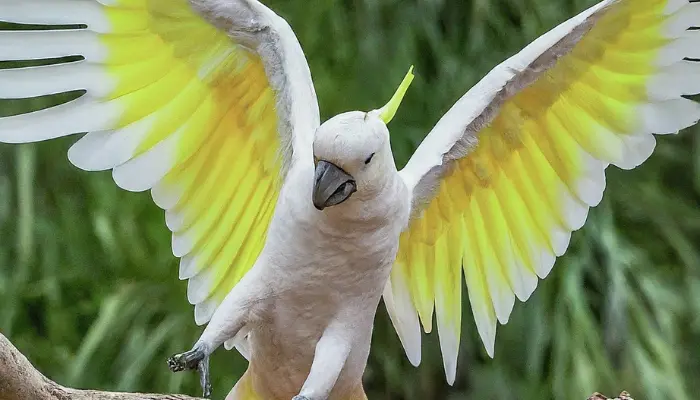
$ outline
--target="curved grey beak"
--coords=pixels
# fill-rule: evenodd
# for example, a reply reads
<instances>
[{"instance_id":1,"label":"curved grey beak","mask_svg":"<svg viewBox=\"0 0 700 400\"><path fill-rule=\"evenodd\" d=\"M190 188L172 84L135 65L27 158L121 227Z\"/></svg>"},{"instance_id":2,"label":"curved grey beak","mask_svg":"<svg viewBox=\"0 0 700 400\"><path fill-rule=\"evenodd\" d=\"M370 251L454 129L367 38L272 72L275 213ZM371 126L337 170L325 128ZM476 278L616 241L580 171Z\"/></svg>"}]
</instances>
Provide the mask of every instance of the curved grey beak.
<instances>
[{"instance_id":1,"label":"curved grey beak","mask_svg":"<svg viewBox=\"0 0 700 400\"><path fill-rule=\"evenodd\" d=\"M357 190L354 178L339 167L329 162L321 160L316 166L312 199L315 207L319 210L339 204L345 201Z\"/></svg>"}]
</instances>

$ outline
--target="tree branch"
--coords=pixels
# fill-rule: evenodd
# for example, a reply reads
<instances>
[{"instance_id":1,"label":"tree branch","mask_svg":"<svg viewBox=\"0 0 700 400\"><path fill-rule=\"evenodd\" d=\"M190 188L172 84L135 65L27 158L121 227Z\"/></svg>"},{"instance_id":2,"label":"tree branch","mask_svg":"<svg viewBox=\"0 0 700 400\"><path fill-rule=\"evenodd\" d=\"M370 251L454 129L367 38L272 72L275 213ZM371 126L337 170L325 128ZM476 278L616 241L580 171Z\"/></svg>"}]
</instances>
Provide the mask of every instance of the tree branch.
<instances>
[{"instance_id":1,"label":"tree branch","mask_svg":"<svg viewBox=\"0 0 700 400\"><path fill-rule=\"evenodd\" d=\"M31 363L12 344L5 336L0 333L0 399L7 400L24 400L28 399L39 400L175 400L203 400L184 395L168 394L152 394L130 393L110 392L90 390L81 390L64 387L48 379L33 367Z\"/></svg>"},{"instance_id":2,"label":"tree branch","mask_svg":"<svg viewBox=\"0 0 700 400\"><path fill-rule=\"evenodd\" d=\"M33 367L26 357L19 352L5 336L0 333L0 400L24 400L28 399L37 400L205 400L184 395L174 394L148 394L112 392L66 388L48 379ZM622 392L617 398L611 399L595 392L588 400L633 400L627 392Z\"/></svg>"},{"instance_id":3,"label":"tree branch","mask_svg":"<svg viewBox=\"0 0 700 400\"><path fill-rule=\"evenodd\" d=\"M592 395L588 400L634 400L627 391L623 391L619 396L613 399L614 398L609 398L597 392Z\"/></svg>"}]
</instances>

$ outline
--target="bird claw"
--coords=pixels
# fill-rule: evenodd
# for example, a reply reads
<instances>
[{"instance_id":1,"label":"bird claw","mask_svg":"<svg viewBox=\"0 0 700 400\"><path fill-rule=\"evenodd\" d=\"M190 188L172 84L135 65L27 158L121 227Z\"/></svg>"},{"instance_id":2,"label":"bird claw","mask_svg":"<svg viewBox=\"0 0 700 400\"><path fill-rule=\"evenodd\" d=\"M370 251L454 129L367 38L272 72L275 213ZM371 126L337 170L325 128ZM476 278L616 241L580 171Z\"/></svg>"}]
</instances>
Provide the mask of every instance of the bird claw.
<instances>
[{"instance_id":1,"label":"bird claw","mask_svg":"<svg viewBox=\"0 0 700 400\"><path fill-rule=\"evenodd\" d=\"M209 368L209 357L205 357L202 361L200 361L197 368L200 376L200 384L203 391L203 397L207 399L211 397L212 391L212 387L210 379Z\"/></svg>"},{"instance_id":2,"label":"bird claw","mask_svg":"<svg viewBox=\"0 0 700 400\"><path fill-rule=\"evenodd\" d=\"M205 358L204 352L202 352L198 349L194 349L187 352L174 355L167 360L168 368L173 372L178 372L186 370L192 370L197 369L199 364Z\"/></svg>"},{"instance_id":3,"label":"bird claw","mask_svg":"<svg viewBox=\"0 0 700 400\"><path fill-rule=\"evenodd\" d=\"M292 400L310 400L307 397L298 395L294 397L293 396Z\"/></svg>"},{"instance_id":4,"label":"bird claw","mask_svg":"<svg viewBox=\"0 0 700 400\"><path fill-rule=\"evenodd\" d=\"M193 349L187 352L174 355L167 360L168 367L173 372L178 372L186 370L198 370L200 377L200 382L203 392L203 397L208 398L211 396L212 390L209 374L209 358L201 345L196 345Z\"/></svg>"}]
</instances>

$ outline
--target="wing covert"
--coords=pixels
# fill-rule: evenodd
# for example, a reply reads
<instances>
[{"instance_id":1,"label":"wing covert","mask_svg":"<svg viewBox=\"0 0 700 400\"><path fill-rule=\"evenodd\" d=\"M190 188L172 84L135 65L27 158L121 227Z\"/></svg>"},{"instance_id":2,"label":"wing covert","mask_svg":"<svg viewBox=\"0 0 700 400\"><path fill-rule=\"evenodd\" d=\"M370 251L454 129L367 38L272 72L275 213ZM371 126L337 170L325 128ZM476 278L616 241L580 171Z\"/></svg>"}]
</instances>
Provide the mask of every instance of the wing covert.
<instances>
[{"instance_id":1,"label":"wing covert","mask_svg":"<svg viewBox=\"0 0 700 400\"><path fill-rule=\"evenodd\" d=\"M69 161L87 171L110 170L118 186L131 191L150 190L155 203L166 211L166 224L173 233L173 253L181 258L179 279L188 279L188 300L195 305L195 319L198 324L206 323L223 298L251 267L262 249L282 181L290 162L311 152L312 135L319 123L318 107L308 67L298 41L286 22L257 1L177 0L0 0L0 20L22 24L59 25L82 25L73 29L0 31L0 59L5 60L39 60L81 55L82 61L0 70L0 98L13 99L76 91L85 92L76 100L40 111L0 118L0 142L25 143L88 132L69 149Z\"/></svg>"},{"instance_id":2,"label":"wing covert","mask_svg":"<svg viewBox=\"0 0 700 400\"><path fill-rule=\"evenodd\" d=\"M700 93L700 63L688 59L700 59L700 35L689 28L700 26L700 4L683 0L605 0L550 31L492 70L442 117L400 173L412 193L414 217L408 229L402 234L398 257L385 292L389 313L413 364L420 361L420 321L429 333L435 311L448 383L454 382L461 324L461 277L464 273L475 322L488 354L493 356L497 322L507 323L516 299L526 301L567 248L572 233L584 225L589 208L600 203L605 187L605 169L611 164L623 169L634 169L651 155L655 146L654 134L671 134L696 123L700 118L700 105L681 96Z\"/></svg>"}]
</instances>

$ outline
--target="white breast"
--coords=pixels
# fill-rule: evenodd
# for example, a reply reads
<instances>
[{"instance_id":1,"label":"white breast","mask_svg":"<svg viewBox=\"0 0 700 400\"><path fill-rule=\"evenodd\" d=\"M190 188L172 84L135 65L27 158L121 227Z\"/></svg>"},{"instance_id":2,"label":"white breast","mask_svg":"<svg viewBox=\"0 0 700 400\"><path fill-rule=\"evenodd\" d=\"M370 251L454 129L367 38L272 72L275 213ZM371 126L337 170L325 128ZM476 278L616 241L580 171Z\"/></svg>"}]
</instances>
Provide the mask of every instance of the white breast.
<instances>
[{"instance_id":1,"label":"white breast","mask_svg":"<svg viewBox=\"0 0 700 400\"><path fill-rule=\"evenodd\" d=\"M357 320L351 321L357 328L359 336L366 337L368 347L372 323L380 297L398 248L398 238L408 216L408 207L401 201L391 202L403 198L388 192L371 205L348 202L344 215L338 215L344 204L321 211L314 209L311 199L313 168L298 167L290 171L279 200L263 255L272 289L268 305L253 328L251 339L252 365L257 374L275 379L274 393L267 394L272 398L287 396L286 390L296 390L305 379L313 359L316 343L333 317L342 312ZM347 369L353 374L341 376L342 380L356 382L360 378L365 364ZM406 190L402 185L386 190ZM358 352L367 351L361 347Z\"/></svg>"}]
</instances>

